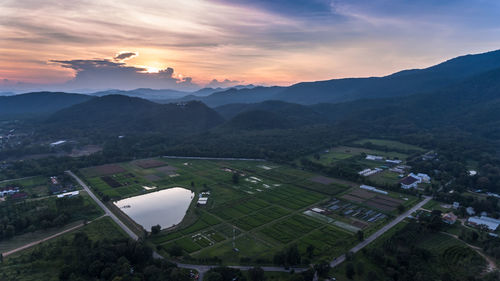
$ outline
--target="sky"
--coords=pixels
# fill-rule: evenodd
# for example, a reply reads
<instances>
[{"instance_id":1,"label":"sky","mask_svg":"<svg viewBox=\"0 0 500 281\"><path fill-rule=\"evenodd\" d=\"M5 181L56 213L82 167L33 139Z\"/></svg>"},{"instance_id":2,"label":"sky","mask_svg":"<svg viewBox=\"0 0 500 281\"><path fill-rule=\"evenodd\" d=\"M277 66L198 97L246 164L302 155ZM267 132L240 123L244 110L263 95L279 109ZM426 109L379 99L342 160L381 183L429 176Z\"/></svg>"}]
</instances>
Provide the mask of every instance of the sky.
<instances>
[{"instance_id":1,"label":"sky","mask_svg":"<svg viewBox=\"0 0 500 281\"><path fill-rule=\"evenodd\" d=\"M277 0L143 0L139 1L121 0L0 0L0 91L60 90L82 92L94 90L148 88L192 91L206 86L225 87L243 84L270 85L288 85L299 82L351 77L383 76L404 69L427 67L457 56L500 49L500 1L494 0Z\"/></svg>"}]
</instances>

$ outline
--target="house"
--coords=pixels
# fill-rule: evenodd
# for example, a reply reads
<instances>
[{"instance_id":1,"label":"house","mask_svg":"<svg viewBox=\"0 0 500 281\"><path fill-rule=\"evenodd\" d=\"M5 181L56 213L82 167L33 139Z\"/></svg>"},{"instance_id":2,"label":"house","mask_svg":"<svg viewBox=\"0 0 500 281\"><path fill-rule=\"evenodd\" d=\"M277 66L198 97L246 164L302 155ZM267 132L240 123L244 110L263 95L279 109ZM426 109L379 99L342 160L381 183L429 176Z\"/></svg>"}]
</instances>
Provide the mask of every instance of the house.
<instances>
[{"instance_id":1,"label":"house","mask_svg":"<svg viewBox=\"0 0 500 281\"><path fill-rule=\"evenodd\" d=\"M410 173L410 175L408 175L418 179L419 181L419 183L429 183L431 179L427 174L421 173L413 174L415 173Z\"/></svg>"},{"instance_id":2,"label":"house","mask_svg":"<svg viewBox=\"0 0 500 281\"><path fill-rule=\"evenodd\" d=\"M367 155L365 159L367 160L378 161L382 161L383 159L383 157L381 156L371 155Z\"/></svg>"},{"instance_id":3,"label":"house","mask_svg":"<svg viewBox=\"0 0 500 281\"><path fill-rule=\"evenodd\" d=\"M401 187L401 188L406 189L417 188L419 181L419 179L414 177L410 175L404 178L400 181Z\"/></svg>"},{"instance_id":4,"label":"house","mask_svg":"<svg viewBox=\"0 0 500 281\"><path fill-rule=\"evenodd\" d=\"M448 213L446 213L442 215L442 218L443 222L447 223L448 224L454 224L456 221L458 217L454 214L450 212Z\"/></svg>"},{"instance_id":5,"label":"house","mask_svg":"<svg viewBox=\"0 0 500 281\"><path fill-rule=\"evenodd\" d=\"M474 207L467 207L466 210L467 214L471 216L475 214L475 212L473 208Z\"/></svg>"},{"instance_id":6,"label":"house","mask_svg":"<svg viewBox=\"0 0 500 281\"><path fill-rule=\"evenodd\" d=\"M460 203L458 202L453 202L453 207L454 209L458 209L460 207Z\"/></svg>"},{"instance_id":7,"label":"house","mask_svg":"<svg viewBox=\"0 0 500 281\"><path fill-rule=\"evenodd\" d=\"M500 220L485 216L477 217L478 216L474 217L470 217L467 222L471 225L476 227L480 227L482 226L486 227L489 231L495 231L498 227L500 224Z\"/></svg>"}]
</instances>

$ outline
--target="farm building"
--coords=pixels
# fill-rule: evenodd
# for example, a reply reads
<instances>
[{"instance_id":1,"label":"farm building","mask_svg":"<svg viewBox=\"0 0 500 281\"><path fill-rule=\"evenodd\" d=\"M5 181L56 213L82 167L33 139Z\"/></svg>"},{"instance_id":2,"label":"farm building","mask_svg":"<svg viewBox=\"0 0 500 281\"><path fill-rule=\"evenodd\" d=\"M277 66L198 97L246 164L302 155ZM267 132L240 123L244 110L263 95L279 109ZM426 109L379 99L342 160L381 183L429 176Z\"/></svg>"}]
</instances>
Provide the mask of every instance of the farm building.
<instances>
[{"instance_id":1,"label":"farm building","mask_svg":"<svg viewBox=\"0 0 500 281\"><path fill-rule=\"evenodd\" d=\"M378 161L382 161L383 159L383 157L381 156L371 155L367 155L365 159L367 160Z\"/></svg>"},{"instance_id":2,"label":"farm building","mask_svg":"<svg viewBox=\"0 0 500 281\"><path fill-rule=\"evenodd\" d=\"M448 213L446 213L442 215L442 218L443 222L447 223L448 224L454 224L456 221L458 217L454 214L450 212Z\"/></svg>"},{"instance_id":3,"label":"farm building","mask_svg":"<svg viewBox=\"0 0 500 281\"><path fill-rule=\"evenodd\" d=\"M500 224L500 220L485 216L480 216L482 217L470 217L468 220L468 224L469 224L476 227L485 226L487 227L489 231L495 231L498 227Z\"/></svg>"},{"instance_id":4,"label":"farm building","mask_svg":"<svg viewBox=\"0 0 500 281\"><path fill-rule=\"evenodd\" d=\"M400 181L401 187L401 188L406 189L417 188L419 181L420 180L416 178L411 176L408 176L404 178Z\"/></svg>"},{"instance_id":5,"label":"farm building","mask_svg":"<svg viewBox=\"0 0 500 281\"><path fill-rule=\"evenodd\" d=\"M429 183L431 179L427 174L421 173L416 174L412 173L411 172L409 176L411 176L418 179L420 184L421 183L423 182L425 183Z\"/></svg>"},{"instance_id":6,"label":"farm building","mask_svg":"<svg viewBox=\"0 0 500 281\"><path fill-rule=\"evenodd\" d=\"M371 186L365 185L361 185L360 188L363 189L378 193L379 193L387 195L388 193L388 192L381 190Z\"/></svg>"},{"instance_id":7,"label":"farm building","mask_svg":"<svg viewBox=\"0 0 500 281\"><path fill-rule=\"evenodd\" d=\"M57 195L57 198L72 197L79 195L79 191L72 191L74 192L69 192Z\"/></svg>"},{"instance_id":8,"label":"farm building","mask_svg":"<svg viewBox=\"0 0 500 281\"><path fill-rule=\"evenodd\" d=\"M7 188L0 189L0 197L4 197L5 196L14 194L19 192L19 187L5 187Z\"/></svg>"},{"instance_id":9,"label":"farm building","mask_svg":"<svg viewBox=\"0 0 500 281\"><path fill-rule=\"evenodd\" d=\"M61 140L51 143L50 144L51 147L55 147L63 144L66 143L66 140Z\"/></svg>"},{"instance_id":10,"label":"farm building","mask_svg":"<svg viewBox=\"0 0 500 281\"><path fill-rule=\"evenodd\" d=\"M396 164L401 164L402 162L402 160L393 160L387 159L385 160L387 163Z\"/></svg>"}]
</instances>

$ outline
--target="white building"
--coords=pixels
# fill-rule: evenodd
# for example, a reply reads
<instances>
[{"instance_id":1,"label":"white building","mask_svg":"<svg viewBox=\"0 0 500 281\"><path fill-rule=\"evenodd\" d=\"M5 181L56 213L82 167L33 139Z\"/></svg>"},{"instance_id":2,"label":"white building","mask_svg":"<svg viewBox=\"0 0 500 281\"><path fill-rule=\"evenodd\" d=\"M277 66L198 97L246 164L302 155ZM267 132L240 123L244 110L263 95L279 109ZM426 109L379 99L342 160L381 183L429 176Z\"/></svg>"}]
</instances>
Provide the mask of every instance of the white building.
<instances>
[{"instance_id":1,"label":"white building","mask_svg":"<svg viewBox=\"0 0 500 281\"><path fill-rule=\"evenodd\" d=\"M477 227L481 226L485 226L487 227L489 231L495 231L498 227L500 224L500 220L485 216L480 216L482 217L471 217L467 220L469 224Z\"/></svg>"},{"instance_id":2,"label":"white building","mask_svg":"<svg viewBox=\"0 0 500 281\"><path fill-rule=\"evenodd\" d=\"M383 157L381 156L371 155L367 155L365 159L368 160L378 161L382 161L383 159Z\"/></svg>"},{"instance_id":3,"label":"white building","mask_svg":"<svg viewBox=\"0 0 500 281\"><path fill-rule=\"evenodd\" d=\"M371 186L365 185L361 185L360 188L363 189L378 193L387 195L388 193L388 192L381 190Z\"/></svg>"},{"instance_id":4,"label":"white building","mask_svg":"<svg viewBox=\"0 0 500 281\"><path fill-rule=\"evenodd\" d=\"M69 192L57 195L57 198L69 197L73 197L79 195L79 191L72 191L74 192Z\"/></svg>"}]
</instances>

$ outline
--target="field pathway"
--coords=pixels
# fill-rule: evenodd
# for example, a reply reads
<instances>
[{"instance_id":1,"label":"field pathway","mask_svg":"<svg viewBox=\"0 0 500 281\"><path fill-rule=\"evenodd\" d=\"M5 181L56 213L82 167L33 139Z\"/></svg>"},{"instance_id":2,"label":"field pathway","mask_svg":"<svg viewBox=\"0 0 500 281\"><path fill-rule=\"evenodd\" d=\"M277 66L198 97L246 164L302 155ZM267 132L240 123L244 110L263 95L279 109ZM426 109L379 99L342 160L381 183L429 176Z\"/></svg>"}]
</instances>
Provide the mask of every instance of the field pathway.
<instances>
[{"instance_id":1,"label":"field pathway","mask_svg":"<svg viewBox=\"0 0 500 281\"><path fill-rule=\"evenodd\" d=\"M77 225L70 228L57 233L42 239L26 244L18 248L3 253L3 256L6 257L17 252L21 251L41 243L50 240L68 232L81 228L85 224L81 223Z\"/></svg>"},{"instance_id":2,"label":"field pathway","mask_svg":"<svg viewBox=\"0 0 500 281\"><path fill-rule=\"evenodd\" d=\"M433 198L431 197L425 197L425 199L420 202L407 211L396 218L392 221L358 244L351 249L350 252L355 253L359 251L368 245L381 236L390 229L402 221L411 214L419 209L429 201ZM345 254L336 258L330 262L330 267L335 267L339 265L347 259Z\"/></svg>"}]
</instances>

